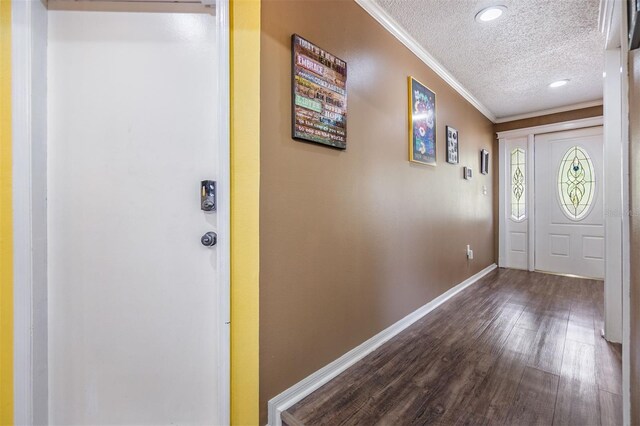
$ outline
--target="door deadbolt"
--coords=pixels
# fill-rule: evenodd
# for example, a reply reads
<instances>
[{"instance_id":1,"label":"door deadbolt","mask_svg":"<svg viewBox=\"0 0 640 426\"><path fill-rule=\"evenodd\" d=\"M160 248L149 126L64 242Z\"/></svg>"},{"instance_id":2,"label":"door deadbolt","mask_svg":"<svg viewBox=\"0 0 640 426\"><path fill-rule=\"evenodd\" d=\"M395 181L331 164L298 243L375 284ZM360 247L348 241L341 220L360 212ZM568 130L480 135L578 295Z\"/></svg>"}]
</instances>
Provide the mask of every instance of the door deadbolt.
<instances>
[{"instance_id":1,"label":"door deadbolt","mask_svg":"<svg viewBox=\"0 0 640 426\"><path fill-rule=\"evenodd\" d=\"M209 212L210 211L216 211L216 182L211 180L202 180L201 183L201 210Z\"/></svg>"},{"instance_id":2,"label":"door deadbolt","mask_svg":"<svg viewBox=\"0 0 640 426\"><path fill-rule=\"evenodd\" d=\"M201 242L203 246L210 247L216 245L217 241L217 234L214 232L206 232L201 238Z\"/></svg>"}]
</instances>

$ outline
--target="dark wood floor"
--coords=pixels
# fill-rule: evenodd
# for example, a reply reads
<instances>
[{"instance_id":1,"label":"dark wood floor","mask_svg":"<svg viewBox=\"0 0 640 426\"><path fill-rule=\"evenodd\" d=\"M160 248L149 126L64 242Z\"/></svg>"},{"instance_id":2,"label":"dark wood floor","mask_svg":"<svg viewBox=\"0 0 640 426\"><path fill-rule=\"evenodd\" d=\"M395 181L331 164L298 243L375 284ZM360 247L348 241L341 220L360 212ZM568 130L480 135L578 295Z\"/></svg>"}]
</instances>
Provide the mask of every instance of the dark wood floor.
<instances>
[{"instance_id":1,"label":"dark wood floor","mask_svg":"<svg viewBox=\"0 0 640 426\"><path fill-rule=\"evenodd\" d=\"M283 413L283 421L290 426L313 425L505 424L510 425L621 425L621 347L607 343L600 335L603 324L603 283L599 281L504 269L493 272L432 312L334 379Z\"/></svg>"}]
</instances>

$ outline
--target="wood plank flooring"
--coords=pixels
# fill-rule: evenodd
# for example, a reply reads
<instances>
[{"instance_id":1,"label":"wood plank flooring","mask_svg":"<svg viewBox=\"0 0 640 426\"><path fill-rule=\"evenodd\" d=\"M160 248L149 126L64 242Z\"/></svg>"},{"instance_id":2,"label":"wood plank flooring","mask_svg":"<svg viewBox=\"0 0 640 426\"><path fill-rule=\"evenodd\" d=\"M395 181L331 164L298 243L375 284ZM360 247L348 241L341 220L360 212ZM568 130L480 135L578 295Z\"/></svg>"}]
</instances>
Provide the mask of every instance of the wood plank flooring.
<instances>
[{"instance_id":1,"label":"wood plank flooring","mask_svg":"<svg viewBox=\"0 0 640 426\"><path fill-rule=\"evenodd\" d=\"M290 426L315 425L534 425L622 425L621 400L621 348L599 337L603 322L603 282L516 270L500 269L491 273L408 328L331 381L283 413L283 424Z\"/></svg>"}]
</instances>

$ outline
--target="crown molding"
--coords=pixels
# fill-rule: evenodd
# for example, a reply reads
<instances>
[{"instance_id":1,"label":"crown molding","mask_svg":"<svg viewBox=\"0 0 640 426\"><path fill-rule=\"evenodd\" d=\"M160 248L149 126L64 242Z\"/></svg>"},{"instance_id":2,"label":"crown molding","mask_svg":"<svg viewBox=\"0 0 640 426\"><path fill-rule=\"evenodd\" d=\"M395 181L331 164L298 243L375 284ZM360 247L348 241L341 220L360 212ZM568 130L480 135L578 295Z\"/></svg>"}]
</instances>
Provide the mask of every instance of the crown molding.
<instances>
[{"instance_id":1,"label":"crown molding","mask_svg":"<svg viewBox=\"0 0 640 426\"><path fill-rule=\"evenodd\" d=\"M497 117L484 105L476 98L443 66L430 54L399 24L373 0L356 0L354 1L376 20L389 32L394 36L447 83L486 117L494 123Z\"/></svg>"},{"instance_id":2,"label":"crown molding","mask_svg":"<svg viewBox=\"0 0 640 426\"><path fill-rule=\"evenodd\" d=\"M502 123L535 117L570 111L603 105L603 100L595 100L597 101L592 101L580 103L549 109L536 111L528 113L516 115L497 118L494 122L495 124Z\"/></svg>"}]
</instances>

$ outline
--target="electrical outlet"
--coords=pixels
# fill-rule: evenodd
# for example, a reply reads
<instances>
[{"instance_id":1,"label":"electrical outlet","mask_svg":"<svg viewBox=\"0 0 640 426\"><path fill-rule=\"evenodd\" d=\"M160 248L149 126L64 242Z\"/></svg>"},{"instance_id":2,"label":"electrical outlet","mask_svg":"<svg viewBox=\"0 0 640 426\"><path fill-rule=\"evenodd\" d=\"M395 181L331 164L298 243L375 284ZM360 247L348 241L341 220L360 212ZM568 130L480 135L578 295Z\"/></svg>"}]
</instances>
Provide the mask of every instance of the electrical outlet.
<instances>
[{"instance_id":1,"label":"electrical outlet","mask_svg":"<svg viewBox=\"0 0 640 426\"><path fill-rule=\"evenodd\" d=\"M467 245L467 258L470 260L474 259L473 258L473 250L472 250L470 245Z\"/></svg>"}]
</instances>

